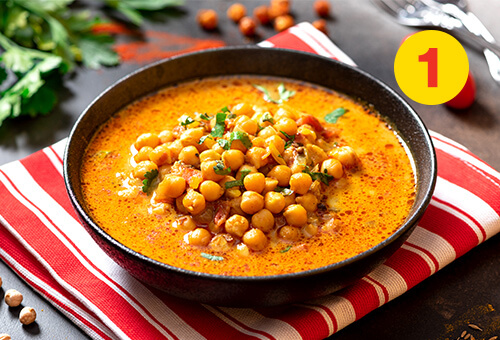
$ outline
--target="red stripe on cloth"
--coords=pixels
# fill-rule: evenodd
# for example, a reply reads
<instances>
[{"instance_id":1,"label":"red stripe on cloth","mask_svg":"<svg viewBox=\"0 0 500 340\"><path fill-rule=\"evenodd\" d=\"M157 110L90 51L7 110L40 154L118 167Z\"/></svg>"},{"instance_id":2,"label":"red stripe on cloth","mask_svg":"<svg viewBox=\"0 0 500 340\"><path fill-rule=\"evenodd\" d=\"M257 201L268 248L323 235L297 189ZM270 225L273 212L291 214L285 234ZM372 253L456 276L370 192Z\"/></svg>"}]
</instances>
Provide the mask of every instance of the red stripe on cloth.
<instances>
[{"instance_id":1,"label":"red stripe on cloth","mask_svg":"<svg viewBox=\"0 0 500 340\"><path fill-rule=\"evenodd\" d=\"M416 253L401 247L394 255L384 262L385 265L395 270L405 280L408 290L432 274L431 269L428 264L421 256ZM407 242L406 244L422 251L428 255L436 267L438 270L439 268L438 262L430 252L422 248Z\"/></svg>"},{"instance_id":2,"label":"red stripe on cloth","mask_svg":"<svg viewBox=\"0 0 500 340\"><path fill-rule=\"evenodd\" d=\"M60 156L51 144L48 148L50 149L60 162L62 164L63 164L63 160L61 156L61 154Z\"/></svg>"},{"instance_id":3,"label":"red stripe on cloth","mask_svg":"<svg viewBox=\"0 0 500 340\"><path fill-rule=\"evenodd\" d=\"M333 326L333 332L332 334L337 332L338 328L338 323L336 318L333 312L328 308L322 305L318 304L309 303L305 302L304 305L306 305L319 308L323 310L330 318L332 322Z\"/></svg>"},{"instance_id":4,"label":"red stripe on cloth","mask_svg":"<svg viewBox=\"0 0 500 340\"><path fill-rule=\"evenodd\" d=\"M277 47L287 49L297 50L306 52L315 53L316 55L316 51L308 44L301 39L294 35L289 33L290 32L286 31L272 37L266 40L272 43Z\"/></svg>"},{"instance_id":5,"label":"red stripe on cloth","mask_svg":"<svg viewBox=\"0 0 500 340\"><path fill-rule=\"evenodd\" d=\"M329 336L329 328L323 315L319 312L313 309L303 307L295 305L291 306L282 306L270 308L262 308L256 309L256 311L266 317L280 320L289 324L298 332L303 339L322 339Z\"/></svg>"},{"instance_id":6,"label":"red stripe on cloth","mask_svg":"<svg viewBox=\"0 0 500 340\"><path fill-rule=\"evenodd\" d=\"M353 285L346 288L340 291L340 295L350 301L354 309L356 316L356 320L357 320L380 306L380 298L375 286L378 286L383 292L385 303L390 298L386 288L381 284L375 280L365 275L365 279L369 280L371 283L361 280L356 281Z\"/></svg>"},{"instance_id":7,"label":"red stripe on cloth","mask_svg":"<svg viewBox=\"0 0 500 340\"><path fill-rule=\"evenodd\" d=\"M421 227L442 237L452 245L458 257L462 255L477 245L479 241L476 233L461 219L456 216L430 204L422 218L419 224Z\"/></svg>"},{"instance_id":8,"label":"red stripe on cloth","mask_svg":"<svg viewBox=\"0 0 500 340\"><path fill-rule=\"evenodd\" d=\"M492 176L490 176L480 169L441 150L437 149L436 151L438 163L438 172L439 176L469 191L483 200L491 206L496 212L500 211L500 181ZM496 183L497 185L496 189L491 185Z\"/></svg>"},{"instance_id":9,"label":"red stripe on cloth","mask_svg":"<svg viewBox=\"0 0 500 340\"><path fill-rule=\"evenodd\" d=\"M0 206L8 208L3 210L2 215L9 224L15 226L17 231L22 237L48 264L65 282L70 283L73 288L88 298L92 297L90 301L102 311L109 307L109 299L112 299L116 309L113 313L107 313L108 317L124 331L129 331L131 337L141 337L141 339L156 339L164 337L150 322L145 322L144 318L135 308L129 308L130 304L116 291L98 278L61 242L33 212L18 201L6 188L2 182L0 190L5 192L0 198ZM46 218L49 224L60 232L59 228L54 224L46 214L37 208L35 209ZM76 253L83 257L88 266L100 272L78 249ZM138 323L142 321L142 326L131 328L126 326L132 320ZM176 338L167 327L161 326L169 335ZM13 182L6 176L11 185L16 188ZM29 202L29 200L17 191L20 195ZM70 240L65 240L76 247ZM0 173L5 174L1 169ZM96 290L100 294L95 294Z\"/></svg>"},{"instance_id":10,"label":"red stripe on cloth","mask_svg":"<svg viewBox=\"0 0 500 340\"><path fill-rule=\"evenodd\" d=\"M337 60L339 59L334 55L334 53L333 52L329 50L329 48L324 45L321 41L322 40L318 39L316 35L312 34L307 29L303 29L302 31L301 29L301 33L307 36L307 38L311 39L314 43L318 45L322 48L324 49L324 51L328 53L330 58ZM308 42L303 40L299 37L302 41L307 44ZM317 34L321 34L318 30ZM318 51L314 51L317 53L318 53Z\"/></svg>"}]
</instances>

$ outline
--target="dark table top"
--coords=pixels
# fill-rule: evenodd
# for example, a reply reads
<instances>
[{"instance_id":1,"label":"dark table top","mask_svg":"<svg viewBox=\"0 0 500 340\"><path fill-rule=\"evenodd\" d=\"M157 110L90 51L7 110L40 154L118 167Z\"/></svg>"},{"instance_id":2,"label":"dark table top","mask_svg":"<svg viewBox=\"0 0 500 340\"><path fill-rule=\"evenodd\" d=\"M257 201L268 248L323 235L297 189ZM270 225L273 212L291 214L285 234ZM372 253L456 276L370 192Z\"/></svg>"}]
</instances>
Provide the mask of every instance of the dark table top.
<instances>
[{"instance_id":1,"label":"dark table top","mask_svg":"<svg viewBox=\"0 0 500 340\"><path fill-rule=\"evenodd\" d=\"M500 333L500 236L495 236L401 296L332 336L335 340L359 339L457 339L465 329L477 339L488 339ZM60 102L51 114L34 119L22 119L6 122L0 129L0 164L22 158L67 136L72 126L83 109L105 88L142 65L134 62L127 62L117 67L98 70L79 69L64 80L64 86L60 92ZM393 73L393 62L401 40L416 29L401 26L366 0L349 1L331 0L333 16L328 21L329 37L364 70L379 78L401 94ZM500 171L500 88L490 76L482 53L465 45L477 87L477 100L469 110L453 111L442 105L428 106L415 103L403 95L420 115L428 128L451 138L465 146L496 169ZM224 0L186 0L186 5L175 11L156 13L146 22L144 29L197 38L221 40L227 45L253 44L271 36L275 33L271 28L258 27L258 37L250 39L242 36L235 25L224 15L231 2ZM87 339L86 335L17 277L4 263L0 261L0 275L5 283L0 293L13 286L24 293L26 303L38 310L38 321L34 326L23 327L15 320L18 310L8 308L4 303L0 304L0 332L10 333L14 339ZM469 0L471 9L490 30L500 41L500 24L498 20L500 2L492 0ZM213 8L219 13L220 29L216 32L204 32L196 24L196 15L199 8ZM317 19L312 8L312 0L292 0L292 9L297 22L310 21ZM250 10L269 1L241 0ZM470 323L482 326L483 332L469 327Z\"/></svg>"}]
</instances>

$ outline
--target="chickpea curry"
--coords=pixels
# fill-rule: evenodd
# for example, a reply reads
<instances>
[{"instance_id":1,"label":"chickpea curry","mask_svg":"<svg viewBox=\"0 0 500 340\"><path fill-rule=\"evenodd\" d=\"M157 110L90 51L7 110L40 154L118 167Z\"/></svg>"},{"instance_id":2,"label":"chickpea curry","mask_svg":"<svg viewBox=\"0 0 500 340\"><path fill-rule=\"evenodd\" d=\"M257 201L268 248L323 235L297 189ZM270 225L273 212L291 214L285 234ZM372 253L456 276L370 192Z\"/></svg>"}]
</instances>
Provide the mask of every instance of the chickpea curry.
<instances>
[{"instance_id":1,"label":"chickpea curry","mask_svg":"<svg viewBox=\"0 0 500 340\"><path fill-rule=\"evenodd\" d=\"M235 76L202 79L172 86L131 104L115 115L96 132L86 151L82 168L82 189L89 214L111 236L131 249L163 263L194 271L233 276L258 276L298 272L321 267L350 258L375 246L395 232L403 223L414 201L415 181L412 161L405 146L391 126L369 105L328 89L294 80L252 76Z\"/></svg>"}]
</instances>

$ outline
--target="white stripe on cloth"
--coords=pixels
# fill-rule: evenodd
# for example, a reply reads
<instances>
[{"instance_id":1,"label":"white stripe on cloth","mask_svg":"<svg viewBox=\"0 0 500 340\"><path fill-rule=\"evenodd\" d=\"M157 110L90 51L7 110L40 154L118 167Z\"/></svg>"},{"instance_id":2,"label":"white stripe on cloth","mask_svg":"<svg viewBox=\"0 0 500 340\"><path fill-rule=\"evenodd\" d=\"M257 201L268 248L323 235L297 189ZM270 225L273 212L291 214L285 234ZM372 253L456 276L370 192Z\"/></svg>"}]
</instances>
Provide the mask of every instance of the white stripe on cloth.
<instances>
[{"instance_id":1,"label":"white stripe on cloth","mask_svg":"<svg viewBox=\"0 0 500 340\"><path fill-rule=\"evenodd\" d=\"M334 315L337 325L337 331L343 328L356 321L356 313L351 301L341 296L337 295L333 295L315 300L314 299L314 303L321 305L328 309Z\"/></svg>"},{"instance_id":2,"label":"white stripe on cloth","mask_svg":"<svg viewBox=\"0 0 500 340\"><path fill-rule=\"evenodd\" d=\"M434 262L428 254L421 250L417 248L415 248L412 244L404 243L401 248L412 252L421 257L425 262L428 265L431 275L435 273L438 269L435 264Z\"/></svg>"},{"instance_id":3,"label":"white stripe on cloth","mask_svg":"<svg viewBox=\"0 0 500 340\"><path fill-rule=\"evenodd\" d=\"M388 302L397 297L408 290L406 282L402 276L394 269L386 265L382 264L369 274L366 276L371 278L383 286L387 290L388 296Z\"/></svg>"},{"instance_id":4,"label":"white stripe on cloth","mask_svg":"<svg viewBox=\"0 0 500 340\"><path fill-rule=\"evenodd\" d=\"M142 284L131 276L110 258L102 250L92 239L79 222L70 215L44 191L19 162L13 162L2 169L16 185L22 194L30 198L34 206L18 198L20 202L37 215L44 224L90 272L98 279L110 287L143 316L145 320L151 324L166 337L171 337L163 328L164 324L175 325L171 331L180 338L200 339L201 335L193 329ZM44 212L60 229L63 235L47 221L45 217L39 213L38 209ZM110 280L97 271L90 263L93 264L109 276ZM139 304L131 299L128 294L133 295ZM79 251L87 257L88 261L80 255ZM75 247L69 243L66 237L74 243ZM147 312L154 316L154 319L149 316ZM95 312L94 308L88 307Z\"/></svg>"},{"instance_id":5,"label":"white stripe on cloth","mask_svg":"<svg viewBox=\"0 0 500 340\"><path fill-rule=\"evenodd\" d=\"M433 136L433 142L435 142L434 138L445 142L451 144L457 148L461 149L465 151L469 151L466 147L461 144L442 135L434 131L430 130L429 129L429 133L432 138Z\"/></svg>"},{"instance_id":6,"label":"white stripe on cloth","mask_svg":"<svg viewBox=\"0 0 500 340\"><path fill-rule=\"evenodd\" d=\"M407 242L415 245L428 251L434 258L437 262L439 267L438 266L437 270L441 269L451 262L457 256L454 248L447 240L440 236L424 228L417 226L408 238Z\"/></svg>"},{"instance_id":7,"label":"white stripe on cloth","mask_svg":"<svg viewBox=\"0 0 500 340\"><path fill-rule=\"evenodd\" d=\"M361 279L370 285L374 288L377 294L378 300L378 306L380 306L384 304L385 302L385 295L381 286L373 282L369 277L366 276Z\"/></svg>"},{"instance_id":8,"label":"white stripe on cloth","mask_svg":"<svg viewBox=\"0 0 500 340\"><path fill-rule=\"evenodd\" d=\"M0 255L8 264L12 268L13 268L20 273L22 279L26 281L29 285L40 287L39 292L44 295L51 304L61 312L66 315L69 319L82 329L87 335L94 339L101 339L101 336L94 330L81 321L81 318L86 320L111 339L119 339L112 331L92 315L88 313L70 300L65 296L51 286L40 279L29 270L24 267L0 247ZM60 302L71 309L71 313L66 309L61 307L56 301ZM67 294L69 292L63 292Z\"/></svg>"}]
</instances>

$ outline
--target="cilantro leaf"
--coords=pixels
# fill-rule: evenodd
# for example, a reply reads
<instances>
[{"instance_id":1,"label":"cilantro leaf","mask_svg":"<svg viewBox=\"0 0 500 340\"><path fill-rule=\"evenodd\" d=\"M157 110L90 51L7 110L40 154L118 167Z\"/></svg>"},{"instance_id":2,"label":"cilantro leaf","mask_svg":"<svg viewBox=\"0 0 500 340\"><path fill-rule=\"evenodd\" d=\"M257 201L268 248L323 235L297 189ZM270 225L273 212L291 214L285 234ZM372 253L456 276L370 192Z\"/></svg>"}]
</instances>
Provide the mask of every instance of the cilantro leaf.
<instances>
[{"instance_id":1,"label":"cilantro leaf","mask_svg":"<svg viewBox=\"0 0 500 340\"><path fill-rule=\"evenodd\" d=\"M243 182L245 177L252 172L250 171L252 170L241 170L241 178L238 180L233 181L229 181L225 183L225 189L227 189L238 186L243 186L244 184Z\"/></svg>"},{"instance_id":2,"label":"cilantro leaf","mask_svg":"<svg viewBox=\"0 0 500 340\"><path fill-rule=\"evenodd\" d=\"M229 150L231 145L231 143L227 140L223 139L219 139L218 141L217 139L218 144L225 150Z\"/></svg>"},{"instance_id":3,"label":"cilantro leaf","mask_svg":"<svg viewBox=\"0 0 500 340\"><path fill-rule=\"evenodd\" d=\"M335 124L340 117L344 115L347 111L347 110L342 107L340 107L331 112L327 114L324 118L327 123Z\"/></svg>"},{"instance_id":4,"label":"cilantro leaf","mask_svg":"<svg viewBox=\"0 0 500 340\"><path fill-rule=\"evenodd\" d=\"M116 0L105 0L105 3L110 7L115 9L125 16L129 20L137 26L141 25L144 19L140 11L154 11L166 8L172 6L182 5L184 1L182 0Z\"/></svg>"},{"instance_id":5,"label":"cilantro leaf","mask_svg":"<svg viewBox=\"0 0 500 340\"><path fill-rule=\"evenodd\" d=\"M105 35L91 35L89 34L82 36L78 43L78 47L80 48L83 65L91 69L98 69L101 65L108 66L113 66L118 64L120 60L118 55L112 48L113 38Z\"/></svg>"},{"instance_id":6,"label":"cilantro leaf","mask_svg":"<svg viewBox=\"0 0 500 340\"><path fill-rule=\"evenodd\" d=\"M288 196L293 194L294 193L291 189L284 187L277 186L274 190L275 192L279 192L280 193L284 196Z\"/></svg>"},{"instance_id":7,"label":"cilantro leaf","mask_svg":"<svg viewBox=\"0 0 500 340\"><path fill-rule=\"evenodd\" d=\"M200 255L202 257L212 261L223 261L224 259L223 257L219 256L217 256L210 254L202 252Z\"/></svg>"},{"instance_id":8,"label":"cilantro leaf","mask_svg":"<svg viewBox=\"0 0 500 340\"><path fill-rule=\"evenodd\" d=\"M206 113L203 113L199 115L199 118L205 120L210 121L213 117L208 116Z\"/></svg>"},{"instance_id":9,"label":"cilantro leaf","mask_svg":"<svg viewBox=\"0 0 500 340\"><path fill-rule=\"evenodd\" d=\"M286 149L292 145L292 144L295 140L296 135L290 135L285 132L281 130L280 131L288 140L285 144L285 149Z\"/></svg>"},{"instance_id":10,"label":"cilantro leaf","mask_svg":"<svg viewBox=\"0 0 500 340\"><path fill-rule=\"evenodd\" d=\"M246 133L242 131L234 131L230 133L230 143L233 144L231 143L235 140L240 140L244 146L248 149L250 149L253 145L247 133Z\"/></svg>"},{"instance_id":11,"label":"cilantro leaf","mask_svg":"<svg viewBox=\"0 0 500 340\"><path fill-rule=\"evenodd\" d=\"M216 123L214 127L211 132L212 137L222 137L224 133L225 129L225 122L227 115L226 113L222 112L218 112L216 115Z\"/></svg>"},{"instance_id":12,"label":"cilantro leaf","mask_svg":"<svg viewBox=\"0 0 500 340\"><path fill-rule=\"evenodd\" d=\"M287 101L292 97L295 95L295 91L291 91L287 90L286 89L283 83L282 83L277 87L279 98L278 100L272 98L268 90L262 86L254 84L253 85L253 86L264 94L263 97L265 101L271 102L277 104L281 104L285 101Z\"/></svg>"},{"instance_id":13,"label":"cilantro leaf","mask_svg":"<svg viewBox=\"0 0 500 340\"><path fill-rule=\"evenodd\" d=\"M158 170L154 169L150 171L149 171L144 174L145 179L142 182L143 186L142 187L142 191L147 194L151 186L152 182L158 175Z\"/></svg>"},{"instance_id":14,"label":"cilantro leaf","mask_svg":"<svg viewBox=\"0 0 500 340\"><path fill-rule=\"evenodd\" d=\"M262 122L269 122L273 124L275 123L274 119L269 112L265 112L263 116L262 117Z\"/></svg>"},{"instance_id":15,"label":"cilantro leaf","mask_svg":"<svg viewBox=\"0 0 500 340\"><path fill-rule=\"evenodd\" d=\"M280 249L280 253L285 253L289 251L292 247L292 245L290 245L285 248L281 250Z\"/></svg>"},{"instance_id":16,"label":"cilantro leaf","mask_svg":"<svg viewBox=\"0 0 500 340\"><path fill-rule=\"evenodd\" d=\"M219 175L228 175L231 173L231 169L230 167L226 168L225 167L223 162L219 160L217 160L215 166L213 166L214 172Z\"/></svg>"},{"instance_id":17,"label":"cilantro leaf","mask_svg":"<svg viewBox=\"0 0 500 340\"><path fill-rule=\"evenodd\" d=\"M326 173L318 172L311 172L309 168L310 167L306 167L302 172L307 174L310 175L313 181L318 180L319 180L326 185L329 185L330 181L334 179L334 177L333 176Z\"/></svg>"},{"instance_id":18,"label":"cilantro leaf","mask_svg":"<svg viewBox=\"0 0 500 340\"><path fill-rule=\"evenodd\" d=\"M184 121L181 122L181 126L185 127L186 129L186 126L191 124L195 122L196 121L192 118L188 116L188 117L185 118Z\"/></svg>"}]
</instances>

